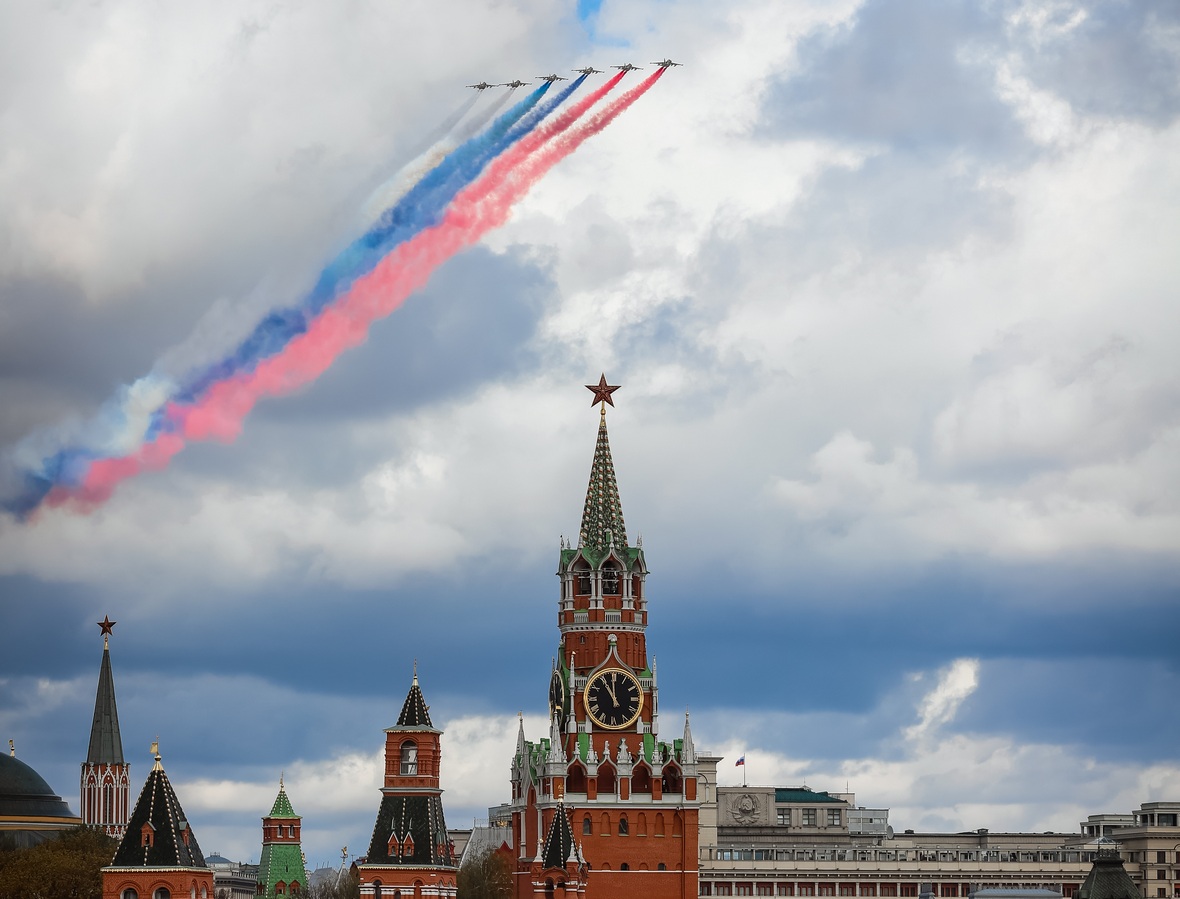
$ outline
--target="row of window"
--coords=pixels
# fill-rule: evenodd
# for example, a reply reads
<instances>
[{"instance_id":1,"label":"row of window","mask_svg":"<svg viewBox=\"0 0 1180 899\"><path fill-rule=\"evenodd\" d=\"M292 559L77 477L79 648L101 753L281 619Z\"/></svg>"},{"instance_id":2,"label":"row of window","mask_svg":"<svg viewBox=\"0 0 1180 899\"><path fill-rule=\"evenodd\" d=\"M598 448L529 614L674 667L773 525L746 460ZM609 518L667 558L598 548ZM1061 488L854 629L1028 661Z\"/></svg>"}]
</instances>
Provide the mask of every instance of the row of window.
<instances>
[{"instance_id":1,"label":"row of window","mask_svg":"<svg viewBox=\"0 0 1180 899\"><path fill-rule=\"evenodd\" d=\"M171 890L167 887L159 887L151 893L151 899L172 899L172 895ZM208 899L208 891L204 885L198 890L195 885L190 888L190 899ZM139 894L137 890L129 887L123 890L120 895L120 899L139 899Z\"/></svg>"},{"instance_id":2,"label":"row of window","mask_svg":"<svg viewBox=\"0 0 1180 899\"><path fill-rule=\"evenodd\" d=\"M1044 850L1034 851L1002 850L877 850L851 849L746 848L717 849L714 856L717 860L734 861L787 861L938 862L1072 863L1093 861L1094 852L1078 850Z\"/></svg>"},{"instance_id":3,"label":"row of window","mask_svg":"<svg viewBox=\"0 0 1180 899\"><path fill-rule=\"evenodd\" d=\"M615 832L619 836L629 836L631 832L631 823L627 814L620 815L616 825L617 829L612 829L611 815L602 812L599 820L600 826L599 835L608 836ZM665 836L665 821L664 816L661 812L654 814L652 836ZM641 812L636 817L636 835L641 836L648 836L648 822L646 813ZM582 834L588 836L594 834L594 822L591 814L585 814L582 820ZM682 836L682 820L679 815L672 815L672 836Z\"/></svg>"},{"instance_id":4,"label":"row of window","mask_svg":"<svg viewBox=\"0 0 1180 899\"><path fill-rule=\"evenodd\" d=\"M800 810L801 826L808 827L818 826L819 814L817 809L806 808ZM839 827L842 823L842 813L840 809L826 809L826 825ZM792 826L792 808L778 808L777 813L777 824L784 826Z\"/></svg>"},{"instance_id":5,"label":"row of window","mask_svg":"<svg viewBox=\"0 0 1180 899\"><path fill-rule=\"evenodd\" d=\"M797 883L791 882L765 883L737 882L714 882L702 880L699 884L699 896L723 896L738 895L824 897L836 896L845 897L918 897L921 891L919 883ZM969 896L972 889L971 884L942 883L933 885L936 896L946 899ZM1070 884L1060 885L1055 884L1050 886L1055 892L1060 888L1061 895L1069 899L1077 893L1079 886Z\"/></svg>"}]
</instances>

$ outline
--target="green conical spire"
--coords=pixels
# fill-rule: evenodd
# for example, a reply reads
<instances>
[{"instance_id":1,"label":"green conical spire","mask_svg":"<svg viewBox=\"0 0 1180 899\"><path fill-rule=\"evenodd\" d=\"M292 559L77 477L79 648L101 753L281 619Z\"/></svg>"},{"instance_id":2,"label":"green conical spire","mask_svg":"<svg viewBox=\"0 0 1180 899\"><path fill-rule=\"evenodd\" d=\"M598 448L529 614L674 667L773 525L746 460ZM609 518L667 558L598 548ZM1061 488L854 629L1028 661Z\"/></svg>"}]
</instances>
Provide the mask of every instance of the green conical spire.
<instances>
[{"instance_id":1,"label":"green conical spire","mask_svg":"<svg viewBox=\"0 0 1180 899\"><path fill-rule=\"evenodd\" d=\"M282 777L280 780L280 789L272 808L268 817L275 818L298 818L294 810L286 793Z\"/></svg>"},{"instance_id":2,"label":"green conical spire","mask_svg":"<svg viewBox=\"0 0 1180 899\"><path fill-rule=\"evenodd\" d=\"M580 541L582 546L596 553L603 553L613 542L618 549L627 546L627 537L608 438L604 403L602 410L593 463L584 508L580 531Z\"/></svg>"}]
</instances>

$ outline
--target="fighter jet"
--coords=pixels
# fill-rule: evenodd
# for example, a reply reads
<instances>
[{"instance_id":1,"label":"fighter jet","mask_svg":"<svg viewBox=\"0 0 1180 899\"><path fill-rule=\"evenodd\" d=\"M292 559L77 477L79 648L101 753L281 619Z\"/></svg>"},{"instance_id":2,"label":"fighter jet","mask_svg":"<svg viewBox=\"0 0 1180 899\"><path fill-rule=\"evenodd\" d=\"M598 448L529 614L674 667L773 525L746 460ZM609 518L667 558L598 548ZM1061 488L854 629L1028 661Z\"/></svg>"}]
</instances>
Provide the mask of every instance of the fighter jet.
<instances>
[{"instance_id":1,"label":"fighter jet","mask_svg":"<svg viewBox=\"0 0 1180 899\"><path fill-rule=\"evenodd\" d=\"M515 89L523 86L527 83L518 79L515 80L505 83L499 86L503 86Z\"/></svg>"},{"instance_id":2,"label":"fighter jet","mask_svg":"<svg viewBox=\"0 0 1180 899\"><path fill-rule=\"evenodd\" d=\"M632 71L641 69L644 67L635 66L629 63L622 65L611 66L624 72Z\"/></svg>"},{"instance_id":3,"label":"fighter jet","mask_svg":"<svg viewBox=\"0 0 1180 899\"><path fill-rule=\"evenodd\" d=\"M467 85L467 87L476 89L482 91L492 87L499 86L499 85L488 83L486 81L482 81L476 84Z\"/></svg>"},{"instance_id":4,"label":"fighter jet","mask_svg":"<svg viewBox=\"0 0 1180 899\"><path fill-rule=\"evenodd\" d=\"M587 76L593 74L599 74L603 73L602 70L598 70L592 67L584 67L586 68L574 69L572 71L580 73Z\"/></svg>"},{"instance_id":5,"label":"fighter jet","mask_svg":"<svg viewBox=\"0 0 1180 899\"><path fill-rule=\"evenodd\" d=\"M538 76L537 80L541 80L553 83L557 81L564 80L569 80L564 77L558 75L555 73L550 75L542 76Z\"/></svg>"},{"instance_id":6,"label":"fighter jet","mask_svg":"<svg viewBox=\"0 0 1180 899\"><path fill-rule=\"evenodd\" d=\"M652 64L661 68L665 69L672 66L681 66L682 64L674 62L669 58L665 59L665 60L652 63Z\"/></svg>"}]
</instances>

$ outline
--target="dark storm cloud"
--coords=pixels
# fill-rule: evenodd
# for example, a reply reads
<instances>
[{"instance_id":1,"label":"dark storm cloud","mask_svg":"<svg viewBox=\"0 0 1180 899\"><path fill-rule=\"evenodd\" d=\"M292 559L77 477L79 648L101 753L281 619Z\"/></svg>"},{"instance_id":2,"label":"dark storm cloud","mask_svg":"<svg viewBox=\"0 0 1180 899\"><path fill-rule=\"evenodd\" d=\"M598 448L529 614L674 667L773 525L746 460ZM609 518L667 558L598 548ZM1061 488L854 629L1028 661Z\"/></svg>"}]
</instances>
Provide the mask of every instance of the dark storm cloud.
<instances>
[{"instance_id":1,"label":"dark storm cloud","mask_svg":"<svg viewBox=\"0 0 1180 899\"><path fill-rule=\"evenodd\" d=\"M1180 111L1180 50L1175 43L1175 29L1180 26L1180 5L1149 0L1085 0L1074 9L1062 10L1050 17L1048 33L1026 47L1027 68L1034 81L1064 97L1083 113L1143 120L1159 126L1173 122ZM1070 21L1080 9L1085 16L1071 28Z\"/></svg>"},{"instance_id":2,"label":"dark storm cloud","mask_svg":"<svg viewBox=\"0 0 1180 899\"><path fill-rule=\"evenodd\" d=\"M1146 745L1135 736L1141 705L1113 701L1131 665L1138 665L1149 693L1164 695L1180 674L1170 635L1180 631L1180 578L1172 566L1110 557L1063 564L997 565L971 560L947 560L909 578L877 572L872 581L843 577L827 568L806 572L785 566L786 587L771 595L743 592L739 581L719 570L716 584L676 582L660 585L660 594L680 598L666 616L653 599L650 641L663 647L691 644L708 621L708 656L740 667L740 689L720 689L715 666L696 666L663 648L661 668L697 706L717 705L737 709L773 708L794 713L867 713L881 705L909 672L933 670L964 656L996 661L999 670L1025 670L1025 680L1003 677L984 683L968 703L983 703L970 721L986 730L990 715L997 714L1014 733L1029 728L1040 737L1101 746L1108 755L1155 760L1171 740ZM795 737L799 752L837 757L850 751L835 737L818 732ZM1103 704L1103 715L1088 714L1083 696L1089 687L1076 681L1084 671L1094 683L1092 696ZM720 616L703 597L725 595L725 614ZM1072 712L1051 721L1044 711L1057 705ZM878 722L882 735L912 721ZM1117 610L1109 605L1112 594L1123 598ZM849 717L847 727L870 726ZM1141 627L1145 616L1154 619L1151 629ZM1180 739L1180 723L1168 726Z\"/></svg>"},{"instance_id":3,"label":"dark storm cloud","mask_svg":"<svg viewBox=\"0 0 1180 899\"><path fill-rule=\"evenodd\" d=\"M980 156L1006 155L1025 146L1024 136L1009 107L995 95L993 67L985 57L994 55L1003 24L995 7L961 0L868 0L849 27L812 36L799 48L800 71L774 86L766 95L763 111L766 133L781 136L815 135L860 143L881 143L921 155L940 154L959 148Z\"/></svg>"},{"instance_id":4,"label":"dark storm cloud","mask_svg":"<svg viewBox=\"0 0 1180 899\"><path fill-rule=\"evenodd\" d=\"M402 308L374 325L365 344L346 354L310 389L298 397L267 403L261 411L269 417L287 420L311 417L328 421L411 409L450 398L486 381L510 377L532 366L536 354L527 346L545 309L551 306L555 287L544 270L515 254L498 255L478 246L440 268L427 287L410 297Z\"/></svg>"}]
</instances>

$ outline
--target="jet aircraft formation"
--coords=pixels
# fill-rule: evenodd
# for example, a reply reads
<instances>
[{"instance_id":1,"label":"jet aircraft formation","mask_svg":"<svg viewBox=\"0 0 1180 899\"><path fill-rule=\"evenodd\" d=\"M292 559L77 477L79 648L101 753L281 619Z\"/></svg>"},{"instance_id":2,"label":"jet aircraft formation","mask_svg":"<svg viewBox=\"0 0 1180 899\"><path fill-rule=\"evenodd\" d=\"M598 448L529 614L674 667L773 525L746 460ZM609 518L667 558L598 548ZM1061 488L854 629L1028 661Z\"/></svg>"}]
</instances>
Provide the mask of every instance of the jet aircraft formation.
<instances>
[{"instance_id":1,"label":"jet aircraft formation","mask_svg":"<svg viewBox=\"0 0 1180 899\"><path fill-rule=\"evenodd\" d=\"M466 86L481 91L495 87L507 87L511 89L516 89L524 86L529 82L518 79L504 83L491 83L483 81ZM545 76L539 76L534 80L545 81L552 83L568 79L564 76L553 73ZM604 70L600 70L589 66L571 70L585 76L593 74L602 74ZM663 69L683 65L668 58L651 64ZM643 66L636 66L630 63L620 65L611 66L624 72L640 70Z\"/></svg>"}]
</instances>

